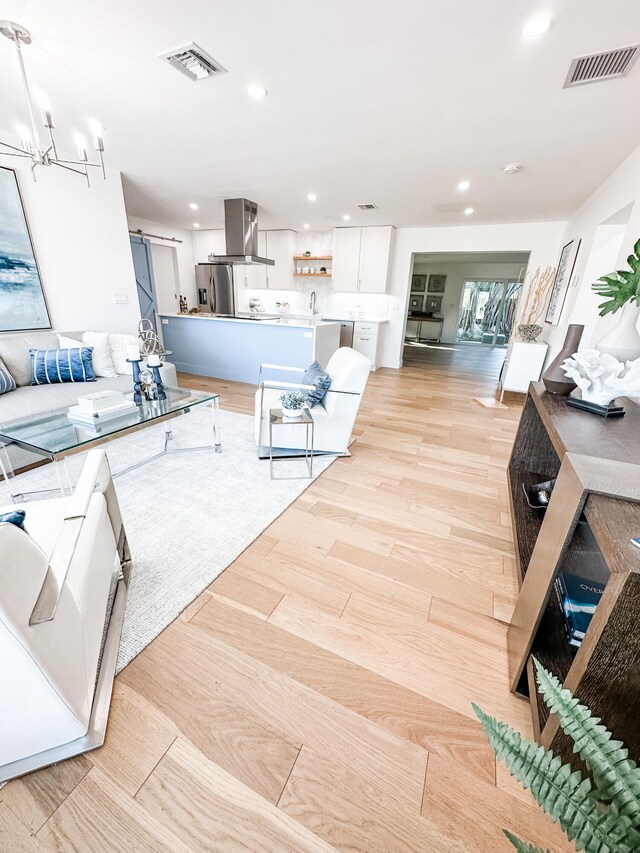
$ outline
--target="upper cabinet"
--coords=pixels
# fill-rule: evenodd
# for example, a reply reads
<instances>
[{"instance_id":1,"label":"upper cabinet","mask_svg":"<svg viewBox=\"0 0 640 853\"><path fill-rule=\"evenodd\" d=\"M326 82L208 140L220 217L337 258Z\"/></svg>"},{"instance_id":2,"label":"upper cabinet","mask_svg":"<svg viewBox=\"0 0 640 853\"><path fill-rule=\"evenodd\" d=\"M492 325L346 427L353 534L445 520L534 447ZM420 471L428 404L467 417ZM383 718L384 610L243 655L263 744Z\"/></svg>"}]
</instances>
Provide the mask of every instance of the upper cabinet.
<instances>
[{"instance_id":1,"label":"upper cabinet","mask_svg":"<svg viewBox=\"0 0 640 853\"><path fill-rule=\"evenodd\" d=\"M290 290L295 288L292 257L294 253L295 241L295 232L290 230L275 230L258 232L258 254L262 257L266 257L275 261L274 265L251 265L244 267L245 273L245 287L252 289L268 288L274 290ZM239 282L241 280L239 271L243 267L236 267Z\"/></svg>"},{"instance_id":2,"label":"upper cabinet","mask_svg":"<svg viewBox=\"0 0 640 853\"><path fill-rule=\"evenodd\" d=\"M224 255L226 251L225 231L222 229L213 230L193 231L192 236L193 253L194 263L207 263L209 259L210 254Z\"/></svg>"},{"instance_id":3,"label":"upper cabinet","mask_svg":"<svg viewBox=\"0 0 640 853\"><path fill-rule=\"evenodd\" d=\"M386 293L389 268L395 232L394 226L375 226L358 228L335 228L334 233L333 270L332 290L343 292Z\"/></svg>"}]
</instances>

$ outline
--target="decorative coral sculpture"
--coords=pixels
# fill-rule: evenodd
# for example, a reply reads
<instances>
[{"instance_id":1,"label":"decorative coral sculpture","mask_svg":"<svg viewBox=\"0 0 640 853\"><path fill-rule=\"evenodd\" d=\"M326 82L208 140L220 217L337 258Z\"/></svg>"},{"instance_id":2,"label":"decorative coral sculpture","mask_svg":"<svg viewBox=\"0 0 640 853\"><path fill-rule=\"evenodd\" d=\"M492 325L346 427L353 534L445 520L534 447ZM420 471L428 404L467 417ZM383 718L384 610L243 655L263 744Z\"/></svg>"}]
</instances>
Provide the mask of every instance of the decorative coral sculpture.
<instances>
[{"instance_id":1,"label":"decorative coral sculpture","mask_svg":"<svg viewBox=\"0 0 640 853\"><path fill-rule=\"evenodd\" d=\"M573 380L582 392L582 399L605 407L619 395L640 400L640 359L623 363L609 354L593 349L585 349L580 352L574 353L572 357L564 361L562 366L565 374Z\"/></svg>"}]
</instances>

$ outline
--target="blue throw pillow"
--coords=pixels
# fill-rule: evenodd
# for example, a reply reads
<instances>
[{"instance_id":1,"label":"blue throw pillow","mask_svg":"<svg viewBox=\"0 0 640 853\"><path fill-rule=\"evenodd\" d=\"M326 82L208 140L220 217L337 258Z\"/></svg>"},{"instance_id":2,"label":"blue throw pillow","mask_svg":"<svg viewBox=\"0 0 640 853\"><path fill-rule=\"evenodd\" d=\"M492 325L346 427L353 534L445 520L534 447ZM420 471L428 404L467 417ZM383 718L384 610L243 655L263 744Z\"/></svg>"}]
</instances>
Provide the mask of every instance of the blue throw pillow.
<instances>
[{"instance_id":1,"label":"blue throw pillow","mask_svg":"<svg viewBox=\"0 0 640 853\"><path fill-rule=\"evenodd\" d=\"M26 514L24 510L15 510L0 515L0 523L12 523L24 531L24 520Z\"/></svg>"},{"instance_id":2,"label":"blue throw pillow","mask_svg":"<svg viewBox=\"0 0 640 853\"><path fill-rule=\"evenodd\" d=\"M45 350L30 349L32 375L31 384L36 385L75 382L95 382L95 377L92 360L93 347L78 346L74 348Z\"/></svg>"},{"instance_id":3,"label":"blue throw pillow","mask_svg":"<svg viewBox=\"0 0 640 853\"><path fill-rule=\"evenodd\" d=\"M306 391L306 397L308 405L312 407L321 402L331 383L331 378L323 369L318 361L314 361L304 373L303 384L315 385L315 391Z\"/></svg>"},{"instance_id":4,"label":"blue throw pillow","mask_svg":"<svg viewBox=\"0 0 640 853\"><path fill-rule=\"evenodd\" d=\"M0 359L0 395L16 390L16 382L4 363Z\"/></svg>"}]
</instances>

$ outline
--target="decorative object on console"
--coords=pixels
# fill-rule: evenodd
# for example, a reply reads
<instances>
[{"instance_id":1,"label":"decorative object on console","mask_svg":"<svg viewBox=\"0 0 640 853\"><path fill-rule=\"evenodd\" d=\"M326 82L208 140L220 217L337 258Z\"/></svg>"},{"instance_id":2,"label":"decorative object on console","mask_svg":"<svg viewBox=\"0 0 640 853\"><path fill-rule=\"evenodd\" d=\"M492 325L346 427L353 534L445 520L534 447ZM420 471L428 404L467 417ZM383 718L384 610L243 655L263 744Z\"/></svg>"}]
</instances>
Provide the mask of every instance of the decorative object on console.
<instances>
[{"instance_id":1,"label":"decorative object on console","mask_svg":"<svg viewBox=\"0 0 640 853\"><path fill-rule=\"evenodd\" d=\"M563 346L559 353L543 373L541 377L547 391L554 394L567 395L576 388L576 383L568 378L563 369L563 362L577 351L584 329L584 325L572 324L568 326Z\"/></svg>"},{"instance_id":2,"label":"decorative object on console","mask_svg":"<svg viewBox=\"0 0 640 853\"><path fill-rule=\"evenodd\" d=\"M41 350L30 348L29 352L31 361L31 385L45 385L72 382L92 382L96 380L93 368L92 357L93 347L78 346L74 348Z\"/></svg>"},{"instance_id":3,"label":"decorative object on console","mask_svg":"<svg viewBox=\"0 0 640 853\"><path fill-rule=\"evenodd\" d=\"M640 305L640 239L635 244L632 252L627 259L630 270L618 270L601 277L592 287L599 296L607 298L599 306L601 316L621 310L620 322L596 343L596 348L617 358L621 361L632 360L640 356L640 335L637 328L640 315L638 309Z\"/></svg>"},{"instance_id":4,"label":"decorative object on console","mask_svg":"<svg viewBox=\"0 0 640 853\"><path fill-rule=\"evenodd\" d=\"M427 277L425 274L413 274L411 282L411 291L417 293L424 293L426 289L426 285Z\"/></svg>"},{"instance_id":5,"label":"decorative object on console","mask_svg":"<svg viewBox=\"0 0 640 853\"><path fill-rule=\"evenodd\" d=\"M284 419L293 420L301 418L303 413L306 402L306 396L299 391L293 390L284 392L280 397Z\"/></svg>"},{"instance_id":6,"label":"decorative object on console","mask_svg":"<svg viewBox=\"0 0 640 853\"><path fill-rule=\"evenodd\" d=\"M562 249L546 312L545 322L554 325L559 325L567 289L571 278L580 246L581 240L571 240Z\"/></svg>"},{"instance_id":7,"label":"decorative object on console","mask_svg":"<svg viewBox=\"0 0 640 853\"><path fill-rule=\"evenodd\" d=\"M517 330L520 337L523 341L531 342L535 342L540 334L543 330L541 326L531 323L525 323L518 325Z\"/></svg>"},{"instance_id":8,"label":"decorative object on console","mask_svg":"<svg viewBox=\"0 0 640 853\"><path fill-rule=\"evenodd\" d=\"M21 198L16 173L11 169L0 167L0 300L2 307L0 314L0 332L34 329L47 329L51 327L41 280Z\"/></svg>"},{"instance_id":9,"label":"decorative object on console","mask_svg":"<svg viewBox=\"0 0 640 853\"><path fill-rule=\"evenodd\" d=\"M78 148L77 159L63 158L59 157L53 135L54 124L49 107L44 105L41 110L43 126L47 132L48 140L43 144L40 139L39 130L35 120L36 110L33 105L22 54L22 45L31 45L32 39L29 30L14 22L5 20L0 22L0 33L14 43L31 125L30 129L22 125L17 128L21 138L22 149L4 142L0 143L4 147L11 151L2 153L6 156L13 156L31 159L31 169L35 180L35 167L40 166L57 166L84 176L90 186L88 167L101 168L103 179L106 179L103 155L104 150L103 129L97 122L92 123L93 144L99 159L98 163L89 162L87 154L87 144L85 138L79 134L75 137Z\"/></svg>"},{"instance_id":10,"label":"decorative object on console","mask_svg":"<svg viewBox=\"0 0 640 853\"><path fill-rule=\"evenodd\" d=\"M130 347L127 360L132 366L132 370L134 393L134 404L139 405L142 401L142 392L141 388L142 384L140 367L141 359L138 350L138 356L136 359L134 349L137 350L137 347Z\"/></svg>"},{"instance_id":11,"label":"decorative object on console","mask_svg":"<svg viewBox=\"0 0 640 853\"><path fill-rule=\"evenodd\" d=\"M597 350L591 349L576 353L565 361L563 368L566 375L571 377L582 392L582 398L570 397L567 402L574 407L581 408L607 417L624 414L623 407L610 405L616 397L624 396L634 399L640 399L640 359L623 363L607 353L601 353Z\"/></svg>"},{"instance_id":12,"label":"decorative object on console","mask_svg":"<svg viewBox=\"0 0 640 853\"><path fill-rule=\"evenodd\" d=\"M556 483L556 479L555 478L533 485L528 485L523 482L523 489L528 505L532 508L546 510L549 504L550 498Z\"/></svg>"},{"instance_id":13,"label":"decorative object on console","mask_svg":"<svg viewBox=\"0 0 640 853\"><path fill-rule=\"evenodd\" d=\"M430 293L436 293L441 294L445 292L446 280L447 276L442 274L429 274L427 291Z\"/></svg>"},{"instance_id":14,"label":"decorative object on console","mask_svg":"<svg viewBox=\"0 0 640 853\"><path fill-rule=\"evenodd\" d=\"M160 400L166 400L167 397L160 373L160 369L162 365L158 360L157 364L152 362L153 357L151 357L148 363L153 375L153 377L156 388L156 395L155 399Z\"/></svg>"}]
</instances>

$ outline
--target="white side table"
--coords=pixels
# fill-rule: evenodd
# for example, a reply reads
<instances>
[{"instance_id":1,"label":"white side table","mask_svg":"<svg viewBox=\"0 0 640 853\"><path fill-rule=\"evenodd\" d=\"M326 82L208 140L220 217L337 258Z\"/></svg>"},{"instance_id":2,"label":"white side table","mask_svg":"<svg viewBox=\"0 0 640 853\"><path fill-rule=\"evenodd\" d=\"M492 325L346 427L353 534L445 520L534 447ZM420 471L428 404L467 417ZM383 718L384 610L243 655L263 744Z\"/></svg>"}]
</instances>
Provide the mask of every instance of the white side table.
<instances>
[{"instance_id":1,"label":"white side table","mask_svg":"<svg viewBox=\"0 0 640 853\"><path fill-rule=\"evenodd\" d=\"M309 410L306 406L301 417L294 419L284 419L282 408L273 408L269 410L269 447L270 479L301 479L312 478L313 474L314 420ZM307 475L300 477L274 477L273 470L273 451L274 447L273 440L273 436L274 428L280 426L300 426L305 428L305 453L304 458L307 469Z\"/></svg>"},{"instance_id":2,"label":"white side table","mask_svg":"<svg viewBox=\"0 0 640 853\"><path fill-rule=\"evenodd\" d=\"M501 378L501 390L500 399L501 403L505 391L527 393L531 381L539 381L548 349L547 343L525 342L516 341L511 345L503 367Z\"/></svg>"}]
</instances>

